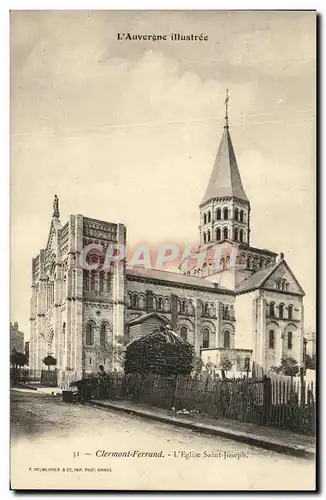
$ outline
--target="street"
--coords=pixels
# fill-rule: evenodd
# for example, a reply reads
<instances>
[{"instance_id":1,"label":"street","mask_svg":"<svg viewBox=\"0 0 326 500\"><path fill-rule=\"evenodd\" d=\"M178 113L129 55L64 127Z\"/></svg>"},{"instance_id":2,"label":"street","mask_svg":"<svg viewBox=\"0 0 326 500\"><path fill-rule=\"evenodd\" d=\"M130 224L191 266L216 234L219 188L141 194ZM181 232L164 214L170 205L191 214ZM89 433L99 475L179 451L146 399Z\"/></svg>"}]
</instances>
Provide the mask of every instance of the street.
<instances>
[{"instance_id":1,"label":"street","mask_svg":"<svg viewBox=\"0 0 326 500\"><path fill-rule=\"evenodd\" d=\"M287 490L314 489L314 462L279 454L221 438L199 434L190 430L113 411L83 405L62 403L60 397L24 391L12 390L11 396L11 475L13 488L100 489L154 489L169 490L173 489L226 490L248 490L258 489Z\"/></svg>"}]
</instances>

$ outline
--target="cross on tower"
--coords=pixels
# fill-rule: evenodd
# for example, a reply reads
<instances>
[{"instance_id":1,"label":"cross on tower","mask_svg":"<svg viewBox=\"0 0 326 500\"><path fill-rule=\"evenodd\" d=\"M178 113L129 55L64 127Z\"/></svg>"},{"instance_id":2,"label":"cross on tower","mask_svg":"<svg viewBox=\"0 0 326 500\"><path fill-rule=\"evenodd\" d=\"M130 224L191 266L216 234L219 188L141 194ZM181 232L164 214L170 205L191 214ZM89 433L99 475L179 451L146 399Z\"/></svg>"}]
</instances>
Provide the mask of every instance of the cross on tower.
<instances>
[{"instance_id":1,"label":"cross on tower","mask_svg":"<svg viewBox=\"0 0 326 500\"><path fill-rule=\"evenodd\" d=\"M225 107L226 108L225 121L225 126L228 127L228 108L229 96L228 89L226 89Z\"/></svg>"}]
</instances>

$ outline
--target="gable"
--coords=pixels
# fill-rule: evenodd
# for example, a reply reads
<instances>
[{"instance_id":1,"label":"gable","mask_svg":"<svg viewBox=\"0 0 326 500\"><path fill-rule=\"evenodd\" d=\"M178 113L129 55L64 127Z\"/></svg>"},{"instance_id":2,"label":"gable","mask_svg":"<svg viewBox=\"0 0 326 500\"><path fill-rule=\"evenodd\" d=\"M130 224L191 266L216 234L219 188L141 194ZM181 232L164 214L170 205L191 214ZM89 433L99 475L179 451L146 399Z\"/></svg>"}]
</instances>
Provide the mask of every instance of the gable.
<instances>
[{"instance_id":1,"label":"gable","mask_svg":"<svg viewBox=\"0 0 326 500\"><path fill-rule=\"evenodd\" d=\"M283 259L275 269L262 284L261 288L293 293L301 295L304 295L304 292L302 288L292 272L289 267Z\"/></svg>"}]
</instances>

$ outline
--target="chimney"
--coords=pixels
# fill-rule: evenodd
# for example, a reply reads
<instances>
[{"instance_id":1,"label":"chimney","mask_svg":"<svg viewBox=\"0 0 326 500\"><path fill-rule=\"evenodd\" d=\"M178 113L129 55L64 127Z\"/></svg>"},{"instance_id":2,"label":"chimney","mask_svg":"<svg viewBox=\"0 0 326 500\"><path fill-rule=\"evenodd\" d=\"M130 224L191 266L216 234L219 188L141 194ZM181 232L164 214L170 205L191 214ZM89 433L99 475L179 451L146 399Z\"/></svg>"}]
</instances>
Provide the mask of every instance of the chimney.
<instances>
[{"instance_id":1,"label":"chimney","mask_svg":"<svg viewBox=\"0 0 326 500\"><path fill-rule=\"evenodd\" d=\"M14 327L17 331L18 329L18 322L14 322Z\"/></svg>"}]
</instances>

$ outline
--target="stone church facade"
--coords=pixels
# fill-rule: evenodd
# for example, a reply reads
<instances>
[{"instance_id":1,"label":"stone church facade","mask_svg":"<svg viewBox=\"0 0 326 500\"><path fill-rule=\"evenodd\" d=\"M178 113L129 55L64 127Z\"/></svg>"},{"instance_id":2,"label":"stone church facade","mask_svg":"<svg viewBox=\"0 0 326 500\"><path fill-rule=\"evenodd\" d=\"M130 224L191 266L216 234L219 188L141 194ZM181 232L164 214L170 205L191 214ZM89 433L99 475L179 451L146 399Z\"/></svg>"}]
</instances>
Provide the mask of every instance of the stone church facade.
<instances>
[{"instance_id":1,"label":"stone church facade","mask_svg":"<svg viewBox=\"0 0 326 500\"><path fill-rule=\"evenodd\" d=\"M180 264L178 272L127 266L125 259L116 259L108 265L105 256L110 245L125 247L128 241L125 225L92 219L81 215L70 215L68 223L61 225L58 198L54 198L52 219L46 245L32 261L32 281L30 351L30 368L41 370L43 358L50 352L57 360L57 367L60 373L80 374L97 370L99 363L98 351L105 342L119 344L126 333L132 339L151 331L156 325L169 323L174 331L194 345L197 355L218 365L224 357L231 358L235 372L243 371L245 359L250 358L267 370L274 365L279 365L282 356L291 356L302 364L304 316L303 301L304 292L281 254L252 246L250 235L250 203L244 191L226 117L226 123L210 179L200 206L200 249Z\"/></svg>"}]
</instances>

